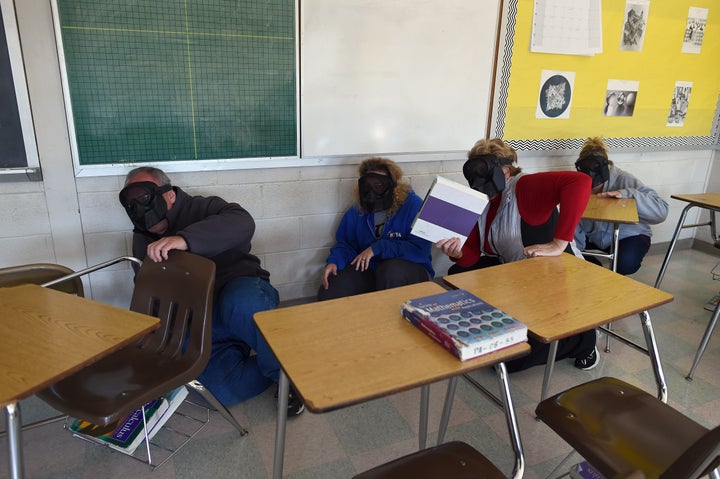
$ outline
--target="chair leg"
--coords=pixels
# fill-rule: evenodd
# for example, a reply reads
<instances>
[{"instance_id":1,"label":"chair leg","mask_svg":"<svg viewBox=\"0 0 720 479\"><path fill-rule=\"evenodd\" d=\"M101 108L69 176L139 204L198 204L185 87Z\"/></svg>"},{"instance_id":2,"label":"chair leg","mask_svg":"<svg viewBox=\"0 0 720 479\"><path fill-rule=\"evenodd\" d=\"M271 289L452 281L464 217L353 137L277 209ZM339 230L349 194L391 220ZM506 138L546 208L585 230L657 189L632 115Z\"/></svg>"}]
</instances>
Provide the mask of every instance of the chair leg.
<instances>
[{"instance_id":1,"label":"chair leg","mask_svg":"<svg viewBox=\"0 0 720 479\"><path fill-rule=\"evenodd\" d=\"M193 380L186 384L197 392L233 426L240 432L241 436L244 436L249 432L241 426L227 408L219 402L215 396L210 391L206 389L204 385L197 380Z\"/></svg>"},{"instance_id":2,"label":"chair leg","mask_svg":"<svg viewBox=\"0 0 720 479\"><path fill-rule=\"evenodd\" d=\"M716 306L697 351L691 368L686 378L688 381L692 381L696 367L697 367L704 353L707 346L718 321L718 317L720 316L720 303Z\"/></svg>"}]
</instances>

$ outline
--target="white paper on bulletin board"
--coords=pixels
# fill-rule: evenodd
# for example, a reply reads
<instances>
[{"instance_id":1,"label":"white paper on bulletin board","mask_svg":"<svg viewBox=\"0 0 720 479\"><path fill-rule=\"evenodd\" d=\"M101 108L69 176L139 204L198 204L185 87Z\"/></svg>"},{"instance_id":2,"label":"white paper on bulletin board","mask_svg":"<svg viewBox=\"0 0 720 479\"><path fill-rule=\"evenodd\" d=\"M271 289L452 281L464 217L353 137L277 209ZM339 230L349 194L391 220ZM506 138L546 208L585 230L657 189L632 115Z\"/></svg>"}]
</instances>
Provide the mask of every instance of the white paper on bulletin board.
<instances>
[{"instance_id":1,"label":"white paper on bulletin board","mask_svg":"<svg viewBox=\"0 0 720 479\"><path fill-rule=\"evenodd\" d=\"M301 73L300 77L302 157L333 155L465 151L478 139L485 136L489 111L499 0L301 0Z\"/></svg>"}]
</instances>

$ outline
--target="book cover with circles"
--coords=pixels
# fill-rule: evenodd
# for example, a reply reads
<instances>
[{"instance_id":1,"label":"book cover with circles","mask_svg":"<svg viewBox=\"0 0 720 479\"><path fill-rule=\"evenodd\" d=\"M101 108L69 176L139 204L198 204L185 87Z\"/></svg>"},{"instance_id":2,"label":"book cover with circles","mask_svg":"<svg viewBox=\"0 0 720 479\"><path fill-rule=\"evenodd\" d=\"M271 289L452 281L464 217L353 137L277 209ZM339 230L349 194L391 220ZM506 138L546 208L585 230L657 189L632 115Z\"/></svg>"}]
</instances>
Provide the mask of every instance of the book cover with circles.
<instances>
[{"instance_id":1,"label":"book cover with circles","mask_svg":"<svg viewBox=\"0 0 720 479\"><path fill-rule=\"evenodd\" d=\"M502 349L527 340L527 326L518 320L463 289L457 289L433 295L409 300L402 305L401 310L403 317L444 347L462 361L470 359Z\"/></svg>"},{"instance_id":2,"label":"book cover with circles","mask_svg":"<svg viewBox=\"0 0 720 479\"><path fill-rule=\"evenodd\" d=\"M479 219L489 202L487 195L464 185L440 176L437 176L432 184L414 221L410 233L434 243L443 239L458 237L464 243L472 230L477 224Z\"/></svg>"}]
</instances>

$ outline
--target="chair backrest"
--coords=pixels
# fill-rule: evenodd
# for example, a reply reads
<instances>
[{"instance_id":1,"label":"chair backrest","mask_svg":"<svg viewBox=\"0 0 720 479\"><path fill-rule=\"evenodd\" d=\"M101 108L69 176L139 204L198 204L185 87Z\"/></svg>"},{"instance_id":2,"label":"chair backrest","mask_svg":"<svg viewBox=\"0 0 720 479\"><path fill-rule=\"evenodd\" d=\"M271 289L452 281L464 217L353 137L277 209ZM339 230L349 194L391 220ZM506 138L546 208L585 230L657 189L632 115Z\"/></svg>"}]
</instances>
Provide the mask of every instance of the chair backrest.
<instances>
[{"instance_id":1,"label":"chair backrest","mask_svg":"<svg viewBox=\"0 0 720 479\"><path fill-rule=\"evenodd\" d=\"M60 265L48 263L36 263L0 268L0 287L5 287L14 286L22 284L41 284L66 276L75 272L71 269ZM74 278L52 286L50 288L84 297L84 290L81 278Z\"/></svg>"},{"instance_id":2,"label":"chair backrest","mask_svg":"<svg viewBox=\"0 0 720 479\"><path fill-rule=\"evenodd\" d=\"M661 475L661 479L675 479L680 478L695 479L707 475L720 465L720 425L711 430L697 441L690 447Z\"/></svg>"},{"instance_id":3,"label":"chair backrest","mask_svg":"<svg viewBox=\"0 0 720 479\"><path fill-rule=\"evenodd\" d=\"M171 251L168 260L158 263L145 259L135 278L135 284L130 310L160 318L161 323L159 328L141 339L139 347L154 352L160 356L173 361L179 372L182 368L191 367L184 372L188 378L186 382L196 378L203 370L209 359L211 348L212 303L215 275L215 264L210 260L201 256L181 251Z\"/></svg>"}]
</instances>

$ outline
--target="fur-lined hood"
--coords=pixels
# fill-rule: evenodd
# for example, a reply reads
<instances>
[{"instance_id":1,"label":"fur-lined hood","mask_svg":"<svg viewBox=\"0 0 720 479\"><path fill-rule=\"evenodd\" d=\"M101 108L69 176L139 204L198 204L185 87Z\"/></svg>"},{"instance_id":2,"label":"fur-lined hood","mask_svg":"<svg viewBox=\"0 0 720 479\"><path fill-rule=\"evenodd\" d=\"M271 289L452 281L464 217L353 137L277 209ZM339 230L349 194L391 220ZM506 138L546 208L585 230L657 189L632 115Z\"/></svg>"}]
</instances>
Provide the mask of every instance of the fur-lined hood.
<instances>
[{"instance_id":1,"label":"fur-lined hood","mask_svg":"<svg viewBox=\"0 0 720 479\"><path fill-rule=\"evenodd\" d=\"M358 168L359 176L362 176L366 173L372 171L386 171L396 184L393 194L393 204L388 210L388 215L391 216L395 214L407 198L412 188L407 182L403 180L403 173L401 168L394 162L388 158L373 157L363 161ZM353 193L355 202L359 210L364 213L365 212L360 202L358 185L356 184Z\"/></svg>"}]
</instances>

